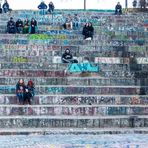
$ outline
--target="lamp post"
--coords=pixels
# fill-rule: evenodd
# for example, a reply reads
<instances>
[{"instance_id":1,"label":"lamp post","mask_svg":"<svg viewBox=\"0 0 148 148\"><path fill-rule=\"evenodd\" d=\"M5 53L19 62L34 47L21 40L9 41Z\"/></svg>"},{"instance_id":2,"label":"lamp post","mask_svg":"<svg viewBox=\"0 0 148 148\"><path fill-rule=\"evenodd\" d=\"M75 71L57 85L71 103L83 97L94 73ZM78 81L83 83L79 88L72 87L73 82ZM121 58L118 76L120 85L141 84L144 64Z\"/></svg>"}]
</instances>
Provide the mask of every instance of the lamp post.
<instances>
[{"instance_id":1,"label":"lamp post","mask_svg":"<svg viewBox=\"0 0 148 148\"><path fill-rule=\"evenodd\" d=\"M125 0L125 8L128 8L128 0Z\"/></svg>"},{"instance_id":2,"label":"lamp post","mask_svg":"<svg viewBox=\"0 0 148 148\"><path fill-rule=\"evenodd\" d=\"M86 0L84 0L84 10L86 10Z\"/></svg>"}]
</instances>

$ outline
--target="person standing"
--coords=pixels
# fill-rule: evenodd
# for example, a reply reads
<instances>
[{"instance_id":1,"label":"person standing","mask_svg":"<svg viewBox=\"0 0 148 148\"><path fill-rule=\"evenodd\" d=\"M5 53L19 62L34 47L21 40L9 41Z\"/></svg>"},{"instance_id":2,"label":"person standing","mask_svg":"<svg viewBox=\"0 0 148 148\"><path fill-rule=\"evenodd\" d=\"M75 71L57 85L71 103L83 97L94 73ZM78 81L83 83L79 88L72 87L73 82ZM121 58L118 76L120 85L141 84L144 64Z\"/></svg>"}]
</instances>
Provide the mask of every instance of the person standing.
<instances>
[{"instance_id":1,"label":"person standing","mask_svg":"<svg viewBox=\"0 0 148 148\"><path fill-rule=\"evenodd\" d=\"M40 9L40 14L43 15L45 15L45 9L47 9L47 6L43 0L42 0L38 7L39 11Z\"/></svg>"},{"instance_id":2,"label":"person standing","mask_svg":"<svg viewBox=\"0 0 148 148\"><path fill-rule=\"evenodd\" d=\"M5 1L2 7L3 7L4 14L5 13L6 13L10 11L9 5L7 1L8 0L5 0Z\"/></svg>"},{"instance_id":3,"label":"person standing","mask_svg":"<svg viewBox=\"0 0 148 148\"><path fill-rule=\"evenodd\" d=\"M140 4L141 10L144 9L145 11L146 5L146 0L140 0Z\"/></svg>"},{"instance_id":4,"label":"person standing","mask_svg":"<svg viewBox=\"0 0 148 148\"><path fill-rule=\"evenodd\" d=\"M48 5L49 9L48 7L48 11L51 15L53 12L55 7L54 6L53 2L50 2Z\"/></svg>"}]
</instances>

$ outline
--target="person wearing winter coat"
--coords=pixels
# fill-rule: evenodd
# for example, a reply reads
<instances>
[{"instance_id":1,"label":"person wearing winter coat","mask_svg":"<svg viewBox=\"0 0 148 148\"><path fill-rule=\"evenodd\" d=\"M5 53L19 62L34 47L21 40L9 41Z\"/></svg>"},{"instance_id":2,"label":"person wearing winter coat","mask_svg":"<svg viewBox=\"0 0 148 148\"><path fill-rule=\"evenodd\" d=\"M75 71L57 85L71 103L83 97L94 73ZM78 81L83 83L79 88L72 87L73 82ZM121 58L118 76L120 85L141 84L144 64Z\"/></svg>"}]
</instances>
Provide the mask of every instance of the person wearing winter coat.
<instances>
[{"instance_id":1,"label":"person wearing winter coat","mask_svg":"<svg viewBox=\"0 0 148 148\"><path fill-rule=\"evenodd\" d=\"M7 32L13 34L17 33L16 32L16 28L15 21L14 23L12 16L9 21L7 23Z\"/></svg>"},{"instance_id":2,"label":"person wearing winter coat","mask_svg":"<svg viewBox=\"0 0 148 148\"><path fill-rule=\"evenodd\" d=\"M25 100L23 100L31 105L31 98L33 98L35 94L35 91L34 93L35 89L34 84L32 80L29 80L26 87L25 92L25 98L24 96Z\"/></svg>"},{"instance_id":3,"label":"person wearing winter coat","mask_svg":"<svg viewBox=\"0 0 148 148\"><path fill-rule=\"evenodd\" d=\"M70 49L69 50L68 47L62 55L62 63L77 63L79 62L75 59L73 59L73 57L71 53Z\"/></svg>"},{"instance_id":4,"label":"person wearing winter coat","mask_svg":"<svg viewBox=\"0 0 148 148\"><path fill-rule=\"evenodd\" d=\"M40 10L40 14L43 15L45 15L45 9L47 9L47 6L44 1L40 1L42 2L38 5L38 9Z\"/></svg>"},{"instance_id":5,"label":"person wearing winter coat","mask_svg":"<svg viewBox=\"0 0 148 148\"><path fill-rule=\"evenodd\" d=\"M37 22L33 17L30 23L30 32L29 30L30 34L35 34L37 31Z\"/></svg>"},{"instance_id":6,"label":"person wearing winter coat","mask_svg":"<svg viewBox=\"0 0 148 148\"><path fill-rule=\"evenodd\" d=\"M121 2L118 2L115 8L115 12L116 16L117 14L121 15L122 13L122 7L120 3Z\"/></svg>"},{"instance_id":7,"label":"person wearing winter coat","mask_svg":"<svg viewBox=\"0 0 148 148\"><path fill-rule=\"evenodd\" d=\"M87 40L89 37L91 41L93 38L94 30L94 26L93 28L92 23L89 22L88 24L87 22L83 28L82 34L84 35L84 39Z\"/></svg>"},{"instance_id":8,"label":"person wearing winter coat","mask_svg":"<svg viewBox=\"0 0 148 148\"><path fill-rule=\"evenodd\" d=\"M48 11L51 15L53 12L55 7L54 6L53 2L50 2L48 5L49 9L48 7Z\"/></svg>"},{"instance_id":9,"label":"person wearing winter coat","mask_svg":"<svg viewBox=\"0 0 148 148\"><path fill-rule=\"evenodd\" d=\"M20 19L18 19L16 23L16 29L17 33L22 33L23 31L23 21Z\"/></svg>"},{"instance_id":10,"label":"person wearing winter coat","mask_svg":"<svg viewBox=\"0 0 148 148\"><path fill-rule=\"evenodd\" d=\"M26 87L23 79L20 79L16 85L16 95L19 101L19 104L24 104L24 99L25 91Z\"/></svg>"},{"instance_id":11,"label":"person wearing winter coat","mask_svg":"<svg viewBox=\"0 0 148 148\"><path fill-rule=\"evenodd\" d=\"M29 33L29 29L30 23L28 19L25 19L24 23L22 24L24 24L23 27L23 32L24 34Z\"/></svg>"},{"instance_id":12,"label":"person wearing winter coat","mask_svg":"<svg viewBox=\"0 0 148 148\"><path fill-rule=\"evenodd\" d=\"M5 13L6 13L10 11L9 5L7 1L8 0L5 0L5 1L2 7L3 7L4 14Z\"/></svg>"}]
</instances>

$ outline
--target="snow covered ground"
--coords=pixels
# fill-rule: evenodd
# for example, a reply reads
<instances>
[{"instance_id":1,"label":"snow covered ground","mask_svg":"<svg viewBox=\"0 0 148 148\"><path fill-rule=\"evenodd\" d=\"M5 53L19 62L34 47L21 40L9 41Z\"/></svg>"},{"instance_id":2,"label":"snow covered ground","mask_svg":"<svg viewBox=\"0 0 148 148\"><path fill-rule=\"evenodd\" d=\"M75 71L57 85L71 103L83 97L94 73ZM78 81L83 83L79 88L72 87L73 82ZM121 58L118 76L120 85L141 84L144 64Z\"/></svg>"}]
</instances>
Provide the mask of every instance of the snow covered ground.
<instances>
[{"instance_id":1,"label":"snow covered ground","mask_svg":"<svg viewBox=\"0 0 148 148\"><path fill-rule=\"evenodd\" d=\"M148 135L144 134L132 134L112 135L66 135L56 134L54 135L26 135L24 136L20 135L4 136L0 136L0 148L148 148Z\"/></svg>"}]
</instances>

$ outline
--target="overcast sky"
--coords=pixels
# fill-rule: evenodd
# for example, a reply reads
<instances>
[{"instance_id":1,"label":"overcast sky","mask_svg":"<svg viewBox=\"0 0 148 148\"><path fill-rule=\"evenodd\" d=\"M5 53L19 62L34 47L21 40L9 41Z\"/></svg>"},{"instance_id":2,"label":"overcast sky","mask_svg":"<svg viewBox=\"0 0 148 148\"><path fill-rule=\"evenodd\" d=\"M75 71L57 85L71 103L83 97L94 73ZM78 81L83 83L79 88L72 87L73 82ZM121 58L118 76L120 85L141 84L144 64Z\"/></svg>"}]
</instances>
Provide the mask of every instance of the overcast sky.
<instances>
[{"instance_id":1,"label":"overcast sky","mask_svg":"<svg viewBox=\"0 0 148 148\"><path fill-rule=\"evenodd\" d=\"M118 1L122 4L123 8L125 5L125 0L86 0L87 2L87 9L114 9L115 6ZM84 0L52 0L52 1L54 4L56 9L83 9ZM37 9L38 4L42 1L40 0L8 0L9 3L11 8L14 10L15 9ZM128 0L129 2L129 6L131 6L133 0ZM44 0L47 5L50 1L51 0L49 0ZM0 0L0 1L4 1L5 0Z\"/></svg>"}]
</instances>

